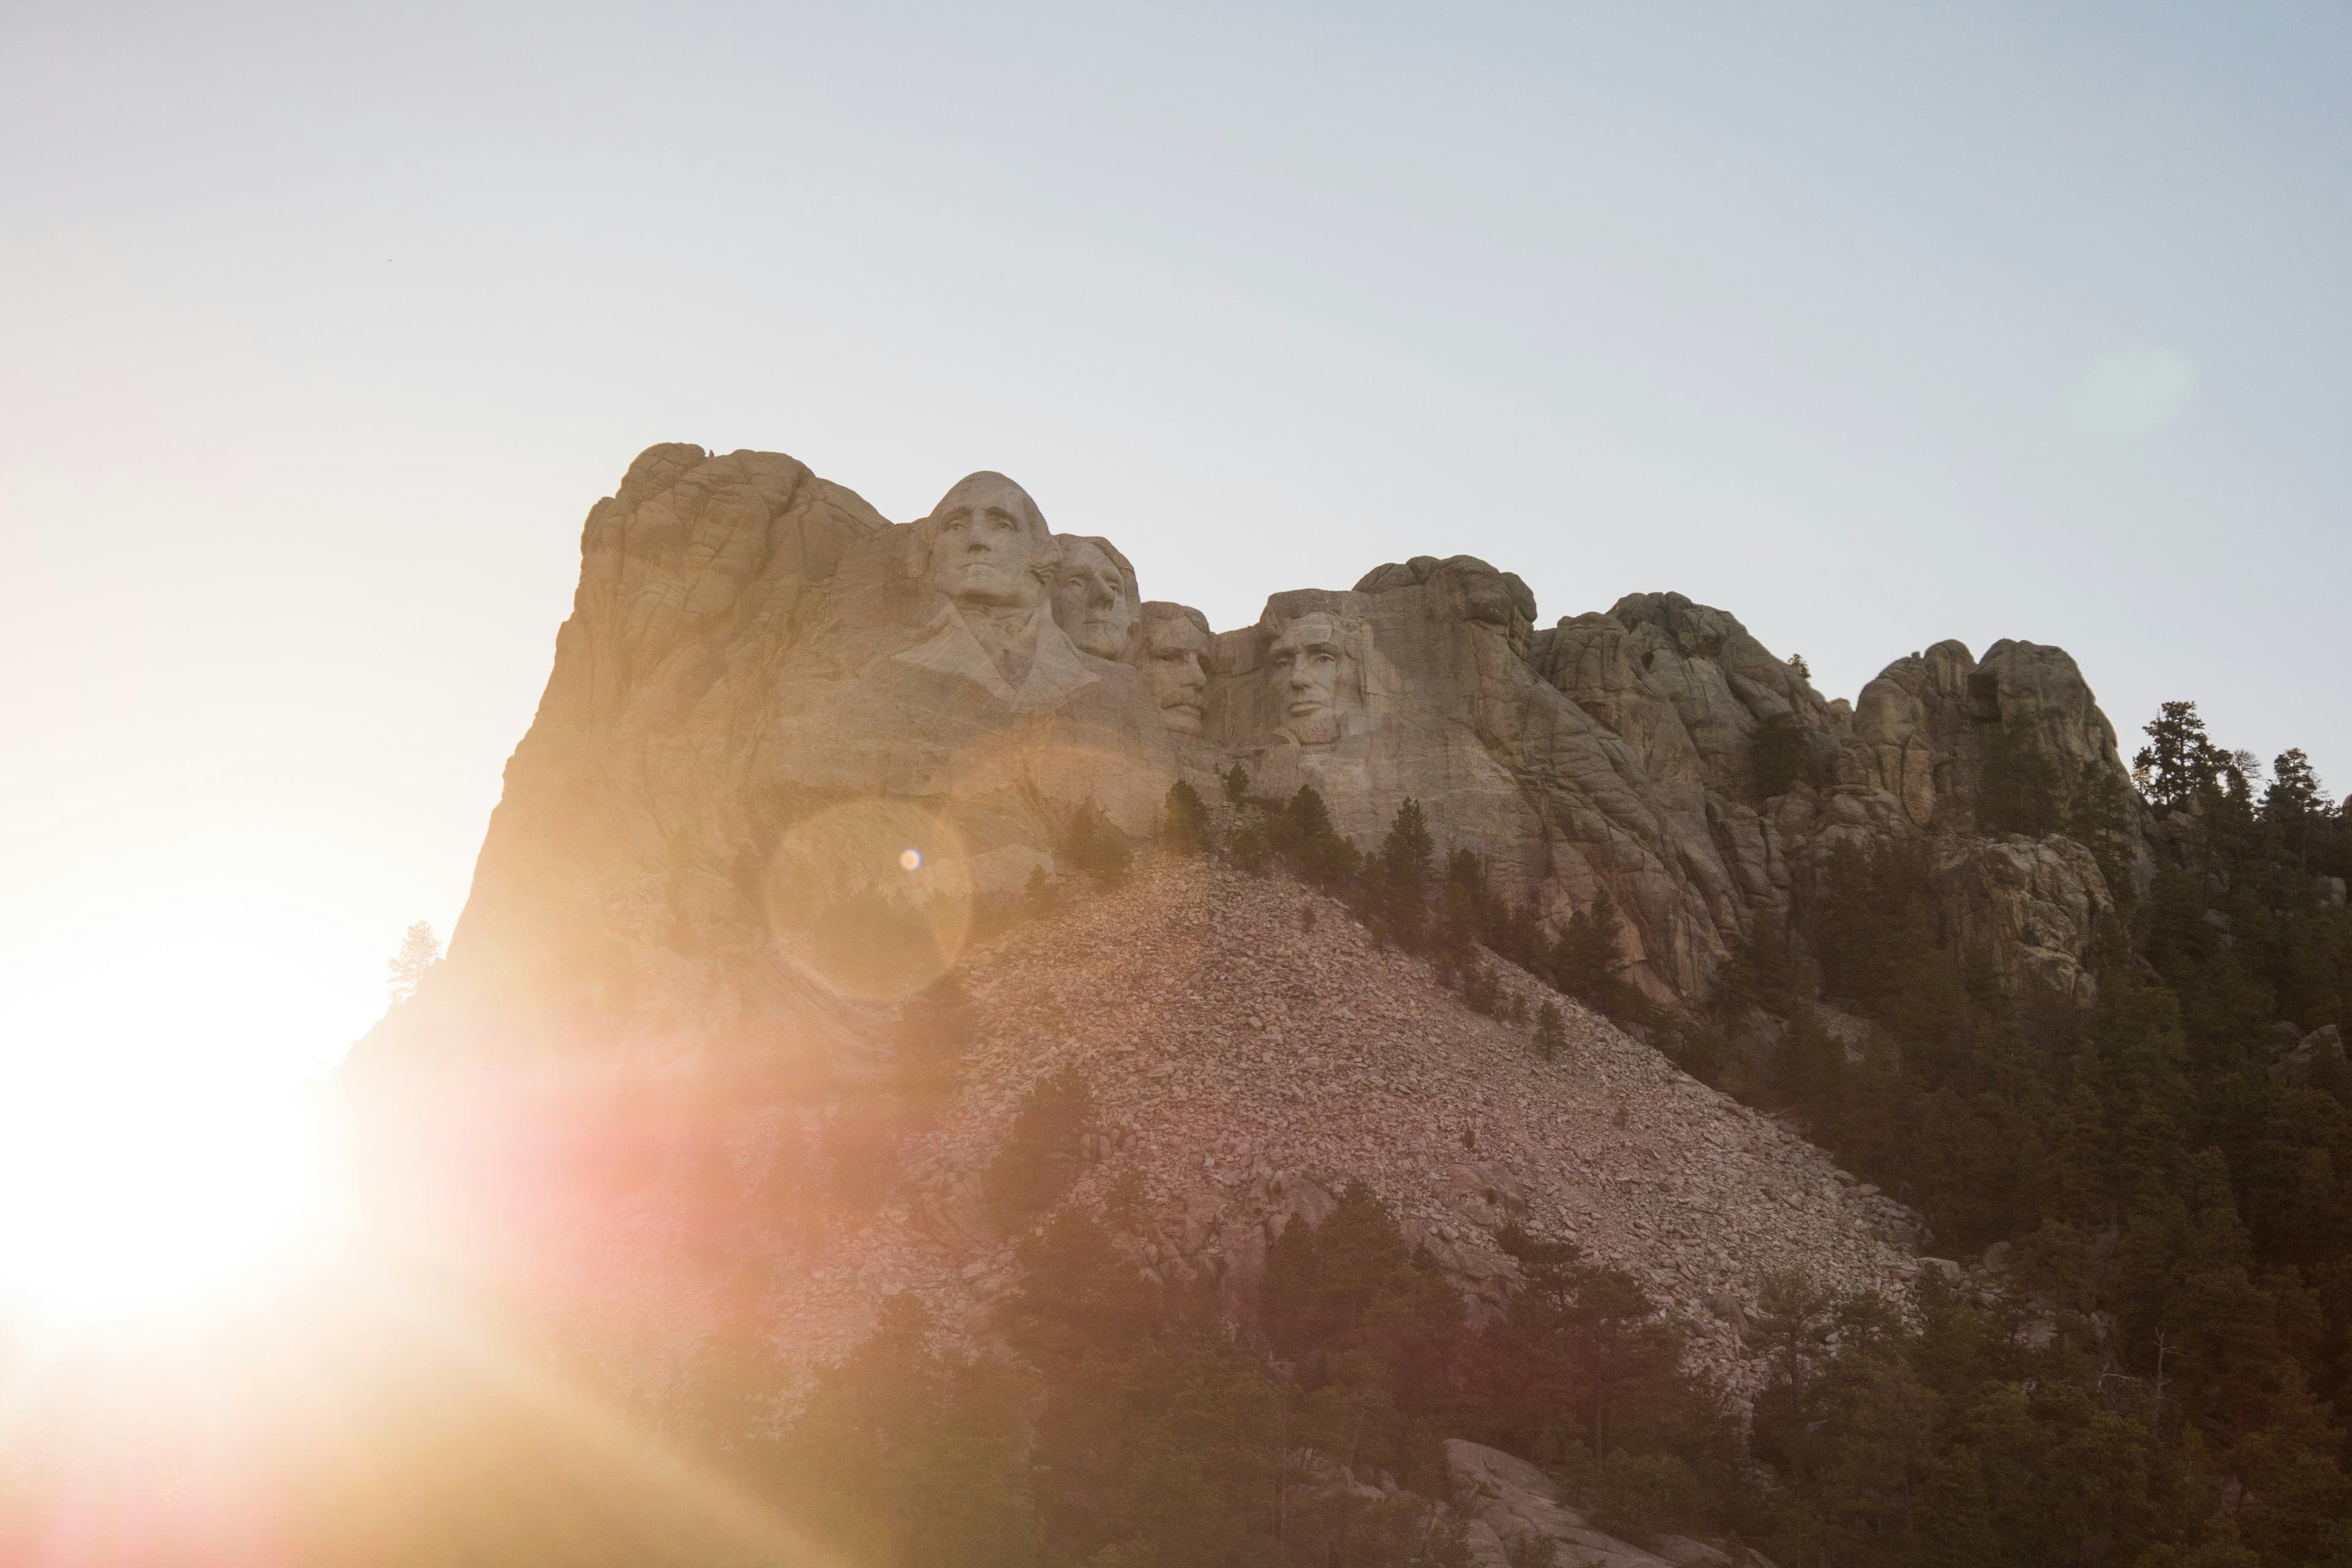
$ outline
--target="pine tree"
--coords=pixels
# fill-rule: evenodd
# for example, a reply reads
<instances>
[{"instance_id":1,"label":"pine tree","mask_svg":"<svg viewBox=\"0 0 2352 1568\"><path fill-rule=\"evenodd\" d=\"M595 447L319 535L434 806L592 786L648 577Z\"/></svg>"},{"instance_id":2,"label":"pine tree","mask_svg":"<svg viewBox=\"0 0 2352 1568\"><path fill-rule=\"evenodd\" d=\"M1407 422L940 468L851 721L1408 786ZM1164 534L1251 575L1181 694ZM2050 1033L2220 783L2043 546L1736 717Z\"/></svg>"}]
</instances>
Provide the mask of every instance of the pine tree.
<instances>
[{"instance_id":1,"label":"pine tree","mask_svg":"<svg viewBox=\"0 0 2352 1568\"><path fill-rule=\"evenodd\" d=\"M1240 868L1253 875L1261 874L1266 869L1271 855L1267 833L1264 825L1256 822L1244 822L1230 827L1226 837L1226 851Z\"/></svg>"},{"instance_id":2,"label":"pine tree","mask_svg":"<svg viewBox=\"0 0 2352 1568\"><path fill-rule=\"evenodd\" d=\"M1228 805L1237 809L1246 802L1250 779L1247 771L1241 762L1236 761L1220 776Z\"/></svg>"},{"instance_id":3,"label":"pine tree","mask_svg":"<svg viewBox=\"0 0 2352 1568\"><path fill-rule=\"evenodd\" d=\"M1125 836L1110 823L1098 807L1089 801L1078 808L1066 838L1065 848L1074 868L1090 874L1100 887L1114 887L1124 880L1131 865L1131 856Z\"/></svg>"},{"instance_id":4,"label":"pine tree","mask_svg":"<svg viewBox=\"0 0 2352 1568\"><path fill-rule=\"evenodd\" d=\"M1075 1068L1065 1068L1036 1082L1024 1098L999 1152L985 1173L984 1186L992 1211L1007 1226L1024 1220L1056 1200L1078 1174L1081 1139L1094 1115L1090 1085Z\"/></svg>"},{"instance_id":5,"label":"pine tree","mask_svg":"<svg viewBox=\"0 0 2352 1568\"><path fill-rule=\"evenodd\" d=\"M2215 788L2229 757L2210 741L2194 701L2163 701L2158 717L2143 727L2151 742L2134 756L2134 777L2149 799L2169 808L2186 808L2202 794Z\"/></svg>"},{"instance_id":6,"label":"pine tree","mask_svg":"<svg viewBox=\"0 0 2352 1568\"><path fill-rule=\"evenodd\" d=\"M1210 837L1207 807L1190 782L1180 780L1170 787L1165 803L1163 837L1169 847L1182 855L1198 855L1205 850Z\"/></svg>"},{"instance_id":7,"label":"pine tree","mask_svg":"<svg viewBox=\"0 0 2352 1568\"><path fill-rule=\"evenodd\" d=\"M1534 1042L1539 1053L1548 1061L1556 1059L1566 1044L1563 1015L1555 1002L1546 998L1537 1009L1534 1031Z\"/></svg>"},{"instance_id":8,"label":"pine tree","mask_svg":"<svg viewBox=\"0 0 2352 1568\"><path fill-rule=\"evenodd\" d=\"M396 1004L406 1000L414 994L425 975L439 961L440 946L428 922L418 921L407 926L400 949L387 964L388 988L391 1001Z\"/></svg>"},{"instance_id":9,"label":"pine tree","mask_svg":"<svg viewBox=\"0 0 2352 1568\"><path fill-rule=\"evenodd\" d=\"M959 972L950 969L929 985L907 998L899 1006L897 1079L899 1091L919 1107L934 1106L950 1092L975 1030L975 1016Z\"/></svg>"},{"instance_id":10,"label":"pine tree","mask_svg":"<svg viewBox=\"0 0 2352 1568\"><path fill-rule=\"evenodd\" d=\"M1271 849L1305 879L1318 887L1336 891L1344 889L1355 876L1361 858L1351 843L1336 833L1323 796L1311 786L1302 784L1281 811L1269 817L1267 827Z\"/></svg>"},{"instance_id":11,"label":"pine tree","mask_svg":"<svg viewBox=\"0 0 2352 1568\"><path fill-rule=\"evenodd\" d=\"M1554 983L1566 993L1605 1013L1620 1005L1622 984L1615 973L1623 961L1621 949L1622 921L1606 888L1600 888L1588 907L1572 913L1552 957Z\"/></svg>"},{"instance_id":12,"label":"pine tree","mask_svg":"<svg viewBox=\"0 0 2352 1568\"><path fill-rule=\"evenodd\" d=\"M1428 915L1427 903L1434 847L1420 803L1408 795L1399 808L1375 863L1378 884L1374 901L1375 912L1391 938L1407 951L1417 951L1424 942Z\"/></svg>"},{"instance_id":13,"label":"pine tree","mask_svg":"<svg viewBox=\"0 0 2352 1568\"><path fill-rule=\"evenodd\" d=\"M2294 856L2298 871L2307 869L2313 828L2329 814L2320 782L2305 751L2294 747L2274 758L2272 781L2265 790L2262 801L2262 820Z\"/></svg>"}]
</instances>

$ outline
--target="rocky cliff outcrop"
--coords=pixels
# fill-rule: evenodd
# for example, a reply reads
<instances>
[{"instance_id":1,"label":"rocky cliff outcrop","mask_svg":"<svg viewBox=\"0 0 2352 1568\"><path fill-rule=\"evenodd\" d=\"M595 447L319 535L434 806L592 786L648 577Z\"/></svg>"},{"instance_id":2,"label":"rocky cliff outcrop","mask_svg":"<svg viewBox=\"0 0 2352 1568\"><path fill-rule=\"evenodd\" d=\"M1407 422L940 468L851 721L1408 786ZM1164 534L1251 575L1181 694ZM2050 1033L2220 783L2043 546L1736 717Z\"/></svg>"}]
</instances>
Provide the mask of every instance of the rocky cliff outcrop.
<instances>
[{"instance_id":1,"label":"rocky cliff outcrop","mask_svg":"<svg viewBox=\"0 0 2352 1568\"><path fill-rule=\"evenodd\" d=\"M2100 924L2115 915L2115 905L2094 855L2081 844L2053 834L2043 837L1958 838L1946 841L1932 870L1935 887L1965 963L1992 974L2005 995L2085 1005L2095 999L2095 984L2085 963Z\"/></svg>"},{"instance_id":2,"label":"rocky cliff outcrop","mask_svg":"<svg viewBox=\"0 0 2352 1568\"><path fill-rule=\"evenodd\" d=\"M512 759L447 961L353 1053L348 1082L406 1086L477 1150L449 1163L467 1173L536 1138L550 1183L454 1182L445 1215L522 1190L523 1226L482 1228L494 1250L526 1234L655 1362L746 1294L792 1358L821 1361L863 1333L882 1294L913 1290L979 1339L1019 1268L983 1189L1023 1093L1058 1067L1087 1076L1097 1110L1067 1200L1112 1218L1135 1267L1162 1279L1211 1279L1244 1307L1270 1237L1365 1181L1472 1301L1499 1300L1515 1268L1495 1241L1507 1220L1628 1268L1697 1331L1694 1356L1736 1388L1754 1382L1737 1325L1768 1271L1794 1268L1837 1290L1897 1288L1916 1268L1918 1221L1772 1123L1687 1079L1650 1048L1574 1008L1559 1063L1433 984L1422 960L1381 947L1320 897L1202 859L1157 859L1126 888L1003 930L1003 910L1067 878L1081 842L1108 833L1140 843L1185 780L1232 826L1221 779L1238 763L1261 805L1313 784L1340 831L1372 848L1408 796L1421 801L1441 849L1476 849L1495 885L1557 927L1605 895L1624 916L1624 973L1669 1007L1701 1002L1743 942L1781 940L1802 963L1838 850L1907 842L1929 865L1946 937L2015 996L2085 1004L2091 946L2117 902L2102 867L2146 860L2145 835L2109 728L2071 658L2031 643L1943 644L1890 665L1851 706L1824 698L1726 612L1643 593L1541 628L1526 583L1466 555L1380 565L1349 588L1277 592L1254 624L1218 633L1196 610L1151 600L1109 537L1054 532L1031 496L1001 474L969 475L920 520L897 524L787 457L651 447L587 518L580 586L538 714ZM983 1025L933 1123L876 1132L859 1110L903 1076L900 1005L951 968L965 976ZM862 1208L830 1198L845 1163L885 1173Z\"/></svg>"},{"instance_id":3,"label":"rocky cliff outcrop","mask_svg":"<svg viewBox=\"0 0 2352 1568\"><path fill-rule=\"evenodd\" d=\"M396 1028L473 1050L535 1039L556 1048L677 1056L747 1044L786 1052L813 1079L856 1069L879 1010L954 957L977 909L1066 860L1071 826L1089 807L1127 836L1148 833L1177 778L1209 793L1236 761L1268 803L1314 784L1341 830L1370 848L1406 796L1421 800L1442 845L1479 850L1497 885L1555 926L1606 893L1623 913L1626 973L1662 1003L1701 999L1738 944L1768 930L1802 956L1829 848L1916 835L1937 839L1948 930L2011 983L2084 999L2087 937L2113 900L2092 862L2049 838L2092 794L2128 795L2113 731L2061 650L2004 640L1978 659L1954 641L1893 663L1848 707L1826 700L1728 614L1670 594L1638 594L1540 630L1528 584L1472 557L1418 558L1373 569L1350 590L1276 593L1256 624L1218 634L1185 606L1143 601L1132 568L1108 538L1053 532L1029 494L997 474L961 480L925 518L898 525L787 457L667 445L647 449L586 521L580 587L537 718L513 757L445 971ZM1983 809L1989 772L2023 756L2052 815L2035 849L1994 848ZM2136 813L2115 829L2143 859Z\"/></svg>"}]
</instances>

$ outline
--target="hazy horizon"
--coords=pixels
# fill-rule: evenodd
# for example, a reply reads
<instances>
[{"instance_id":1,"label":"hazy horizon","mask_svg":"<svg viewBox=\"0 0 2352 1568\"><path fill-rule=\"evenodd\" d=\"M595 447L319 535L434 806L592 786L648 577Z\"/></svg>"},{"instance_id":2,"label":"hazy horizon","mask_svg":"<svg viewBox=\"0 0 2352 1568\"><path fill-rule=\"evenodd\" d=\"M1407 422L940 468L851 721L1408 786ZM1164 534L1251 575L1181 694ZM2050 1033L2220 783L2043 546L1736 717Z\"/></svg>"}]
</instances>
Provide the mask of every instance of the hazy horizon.
<instances>
[{"instance_id":1,"label":"hazy horizon","mask_svg":"<svg viewBox=\"0 0 2352 1568\"><path fill-rule=\"evenodd\" d=\"M577 573L580 521L649 443L784 450L902 521L978 467L1020 479L1057 531L1111 536L1135 562L1145 591L1239 626L1278 589L1348 586L1381 561L1466 552L1525 577L1544 623L1665 589L1725 608L1847 699L1889 661L1945 638L2055 642L2077 658L2128 754L2159 700L2194 699L2225 746L2309 752L2333 795L2352 788L2343 608L2352 575L2352 15L2315 6L1817 7L1573 15L1508 5L1462 11L1032 6L980 17L911 5L801 13L736 8L455 9L357 17L262 7L95 7L0 19L7 246L0 251L0 508L15 553L0 651L14 764L0 780L0 990L135 1010L191 1044L280 1064L327 1061L382 1008L382 967L410 920L449 933L508 755L530 720ZM114 964L124 995L83 995Z\"/></svg>"}]
</instances>

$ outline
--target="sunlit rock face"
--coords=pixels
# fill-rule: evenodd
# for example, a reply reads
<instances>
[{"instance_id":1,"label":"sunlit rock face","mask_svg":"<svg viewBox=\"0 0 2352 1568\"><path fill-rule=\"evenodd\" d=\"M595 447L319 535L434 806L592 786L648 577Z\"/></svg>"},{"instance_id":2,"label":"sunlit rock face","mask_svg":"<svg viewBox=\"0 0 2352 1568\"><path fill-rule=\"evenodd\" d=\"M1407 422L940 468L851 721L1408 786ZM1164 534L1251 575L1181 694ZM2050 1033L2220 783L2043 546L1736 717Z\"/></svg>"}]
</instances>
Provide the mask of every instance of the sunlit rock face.
<instances>
[{"instance_id":1,"label":"sunlit rock face","mask_svg":"<svg viewBox=\"0 0 2352 1568\"><path fill-rule=\"evenodd\" d=\"M586 521L580 586L538 714L509 764L466 912L420 1015L496 1019L499 1039L559 1037L637 1055L742 1047L777 1072L835 1079L866 1071L887 1010L957 958L978 907L1063 869L1073 824L1087 807L1132 838L1151 832L1178 778L1215 798L1218 773L1238 761L1268 805L1311 784L1360 848L1374 849L1405 797L1421 800L1442 849L1475 848L1500 886L1556 925L1605 893L1623 914L1626 973L1661 1002L1698 1000L1743 940L1768 931L1802 959L1832 846L1979 834L1976 809L1995 731L2029 737L2064 801L2124 777L2113 731L2061 650L2002 641L1978 661L1956 642L1895 662L1848 707L1829 701L1727 614L1670 594L1636 594L1538 630L1535 596L1517 576L1465 555L1380 565L1350 588L1276 591L1255 624L1215 634L1196 610L1143 599L1134 569L1108 536L1055 532L1034 495L1003 474L969 475L919 519L898 524L786 456L663 445L646 451ZM2001 858L1942 853L1950 928L2014 984L2079 994L2082 946L2107 904L2087 857L2042 847Z\"/></svg>"}]
</instances>

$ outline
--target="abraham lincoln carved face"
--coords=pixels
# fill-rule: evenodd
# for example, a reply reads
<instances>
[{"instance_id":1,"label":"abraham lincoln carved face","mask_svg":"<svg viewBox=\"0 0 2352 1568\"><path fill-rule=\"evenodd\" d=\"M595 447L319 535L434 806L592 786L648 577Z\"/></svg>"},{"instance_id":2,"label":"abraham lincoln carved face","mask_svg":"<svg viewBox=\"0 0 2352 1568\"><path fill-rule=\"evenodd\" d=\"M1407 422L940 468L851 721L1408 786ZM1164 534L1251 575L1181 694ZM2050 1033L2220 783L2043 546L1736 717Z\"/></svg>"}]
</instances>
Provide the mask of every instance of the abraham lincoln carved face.
<instances>
[{"instance_id":1,"label":"abraham lincoln carved face","mask_svg":"<svg viewBox=\"0 0 2352 1568\"><path fill-rule=\"evenodd\" d=\"M1341 700L1349 657L1338 618L1322 611L1302 616L1286 625L1269 649L1269 676L1275 686L1282 716L1278 730L1303 745L1328 744L1339 739L1342 730Z\"/></svg>"}]
</instances>

